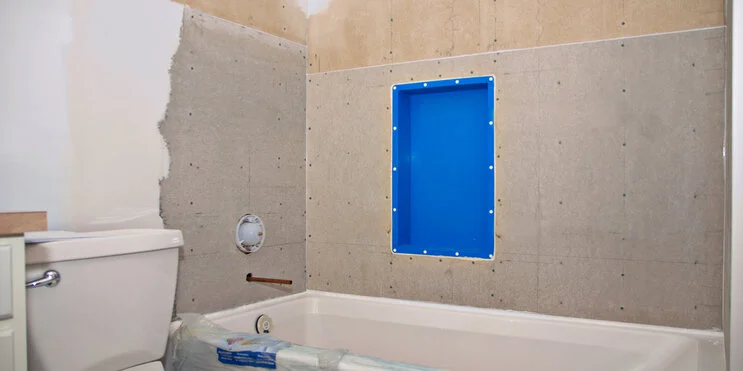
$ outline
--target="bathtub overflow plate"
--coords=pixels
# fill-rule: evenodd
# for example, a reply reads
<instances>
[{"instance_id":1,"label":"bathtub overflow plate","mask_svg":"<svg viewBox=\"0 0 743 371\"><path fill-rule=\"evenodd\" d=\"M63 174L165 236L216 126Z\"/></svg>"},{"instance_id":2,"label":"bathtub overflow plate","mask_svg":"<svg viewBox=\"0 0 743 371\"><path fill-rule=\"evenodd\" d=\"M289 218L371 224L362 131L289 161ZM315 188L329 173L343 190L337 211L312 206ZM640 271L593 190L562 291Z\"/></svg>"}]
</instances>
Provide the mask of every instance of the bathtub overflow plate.
<instances>
[{"instance_id":1,"label":"bathtub overflow plate","mask_svg":"<svg viewBox=\"0 0 743 371\"><path fill-rule=\"evenodd\" d=\"M259 333L263 333L267 334L271 332L273 325L272 319L268 316L264 314L262 314L257 318L256 323L256 331Z\"/></svg>"},{"instance_id":2,"label":"bathtub overflow plate","mask_svg":"<svg viewBox=\"0 0 743 371\"><path fill-rule=\"evenodd\" d=\"M265 239L265 227L263 222L260 217L250 214L244 214L238 221L235 232L235 242L238 249L247 254L256 252L262 247Z\"/></svg>"}]
</instances>

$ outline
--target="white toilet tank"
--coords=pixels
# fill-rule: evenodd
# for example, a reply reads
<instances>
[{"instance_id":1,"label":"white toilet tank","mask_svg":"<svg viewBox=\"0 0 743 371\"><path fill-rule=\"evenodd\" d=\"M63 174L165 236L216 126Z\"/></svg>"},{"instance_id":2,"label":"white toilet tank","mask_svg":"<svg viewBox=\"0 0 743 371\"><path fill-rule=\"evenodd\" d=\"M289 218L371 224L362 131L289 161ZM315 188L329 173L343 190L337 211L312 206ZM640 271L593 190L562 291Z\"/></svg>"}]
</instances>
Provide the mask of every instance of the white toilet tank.
<instances>
[{"instance_id":1,"label":"white toilet tank","mask_svg":"<svg viewBox=\"0 0 743 371\"><path fill-rule=\"evenodd\" d=\"M178 248L183 245L182 233L177 230L138 229L97 232L80 234L74 239L26 245L26 282L44 277L45 271L56 270L61 278L57 286L27 288L28 340L29 371L69 371L120 370L160 359L165 351L173 308L178 266Z\"/></svg>"}]
</instances>

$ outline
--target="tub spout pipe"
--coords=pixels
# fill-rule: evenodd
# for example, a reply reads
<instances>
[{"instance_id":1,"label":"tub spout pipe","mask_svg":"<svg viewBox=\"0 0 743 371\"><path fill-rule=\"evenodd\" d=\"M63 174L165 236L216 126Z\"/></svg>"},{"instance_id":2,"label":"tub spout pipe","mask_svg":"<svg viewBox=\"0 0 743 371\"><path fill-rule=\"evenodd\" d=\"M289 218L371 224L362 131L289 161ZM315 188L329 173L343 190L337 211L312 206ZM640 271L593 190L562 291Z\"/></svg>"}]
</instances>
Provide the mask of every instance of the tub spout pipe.
<instances>
[{"instance_id":1,"label":"tub spout pipe","mask_svg":"<svg viewBox=\"0 0 743 371\"><path fill-rule=\"evenodd\" d=\"M291 280L281 279L271 278L267 278L255 277L251 274L253 273L248 273L246 277L246 281L251 282L273 283L278 284L290 285L294 282Z\"/></svg>"}]
</instances>

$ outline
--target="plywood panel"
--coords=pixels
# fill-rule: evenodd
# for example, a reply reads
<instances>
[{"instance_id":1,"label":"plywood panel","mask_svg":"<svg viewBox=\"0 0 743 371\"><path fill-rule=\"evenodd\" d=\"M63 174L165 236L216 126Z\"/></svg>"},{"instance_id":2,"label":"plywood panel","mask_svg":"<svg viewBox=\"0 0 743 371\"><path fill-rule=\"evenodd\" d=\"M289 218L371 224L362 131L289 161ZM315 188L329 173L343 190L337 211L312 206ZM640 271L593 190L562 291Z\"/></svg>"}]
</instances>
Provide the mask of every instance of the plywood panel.
<instances>
[{"instance_id":1,"label":"plywood panel","mask_svg":"<svg viewBox=\"0 0 743 371\"><path fill-rule=\"evenodd\" d=\"M304 147L305 67L306 47L190 9L186 9L179 48L174 57L171 71L171 96L166 115L160 127L170 152L170 174L161 184L161 210L166 227L183 230L184 238L176 297L177 311L209 312L305 290L305 190ZM266 240L261 250L248 256L238 251L234 242L234 228L238 218L247 213L262 216L266 229ZM244 282L247 272L265 277L286 278L295 281L291 287Z\"/></svg>"},{"instance_id":2,"label":"plywood panel","mask_svg":"<svg viewBox=\"0 0 743 371\"><path fill-rule=\"evenodd\" d=\"M476 55L308 75L307 152L308 164L308 237L318 258L308 259L309 272L355 275L340 268L337 258L366 272L386 272L388 285L335 282L341 278L310 282L310 288L480 306L516 309L591 318L703 328L720 327L720 286L709 282L721 280L722 176L721 148L723 136L722 76L723 28ZM385 256L389 255L389 205L390 85L398 82L490 74L496 75L496 166L497 175L496 262L458 261L428 257ZM658 299L677 293L673 300ZM372 269L373 264L391 265Z\"/></svg>"},{"instance_id":3,"label":"plywood panel","mask_svg":"<svg viewBox=\"0 0 743 371\"><path fill-rule=\"evenodd\" d=\"M426 0L420 1L392 0L392 16L391 20L392 50L393 61L408 61L422 59L421 56L438 57L475 53L483 49L480 45L481 26L495 23L495 18L488 18L488 8L481 9L479 0ZM488 0L483 4L492 4Z\"/></svg>"},{"instance_id":4,"label":"plywood panel","mask_svg":"<svg viewBox=\"0 0 743 371\"><path fill-rule=\"evenodd\" d=\"M629 35L621 29L621 22L623 1L585 0L573 0L569 1L552 1L540 2L539 14L536 19L538 23L533 25L541 30L535 45L549 45L588 40L597 40ZM512 42L514 47L524 47L517 37ZM503 19L506 29L510 20Z\"/></svg>"},{"instance_id":5,"label":"plywood panel","mask_svg":"<svg viewBox=\"0 0 743 371\"><path fill-rule=\"evenodd\" d=\"M487 50L491 51L533 46L537 46L542 33L542 28L539 24L540 10L540 2L532 1L502 0L495 2L495 33L492 42Z\"/></svg>"},{"instance_id":6,"label":"plywood panel","mask_svg":"<svg viewBox=\"0 0 743 371\"><path fill-rule=\"evenodd\" d=\"M653 1L635 0L624 0L622 24L622 34L629 35L638 35L687 29L707 27L724 24L724 2L716 0L657 0Z\"/></svg>"},{"instance_id":7,"label":"plywood panel","mask_svg":"<svg viewBox=\"0 0 743 371\"><path fill-rule=\"evenodd\" d=\"M247 26L297 42L306 44L307 21L305 12L300 4L306 4L306 0L252 0L248 1L238 0L173 0L187 5L193 8L233 22Z\"/></svg>"},{"instance_id":8,"label":"plywood panel","mask_svg":"<svg viewBox=\"0 0 743 371\"><path fill-rule=\"evenodd\" d=\"M309 57L308 70L313 72L334 70L352 67L386 64L392 62L391 35L391 29L392 19L390 3L386 1L330 1L328 8L320 13L310 16L308 28ZM309 40L315 41L309 44Z\"/></svg>"},{"instance_id":9,"label":"plywood panel","mask_svg":"<svg viewBox=\"0 0 743 371\"><path fill-rule=\"evenodd\" d=\"M390 61L402 62L491 51L606 39L723 25L723 0L625 0L619 1L581 0L538 2L507 0L395 0L370 2L362 0L330 0L329 8L310 16L308 42L313 59L309 72L317 72L384 64Z\"/></svg>"},{"instance_id":10,"label":"plywood panel","mask_svg":"<svg viewBox=\"0 0 743 371\"><path fill-rule=\"evenodd\" d=\"M39 231L43 231L47 230L47 213L43 211L37 212L18 212L0 213L0 236L22 234L26 232Z\"/></svg>"}]
</instances>

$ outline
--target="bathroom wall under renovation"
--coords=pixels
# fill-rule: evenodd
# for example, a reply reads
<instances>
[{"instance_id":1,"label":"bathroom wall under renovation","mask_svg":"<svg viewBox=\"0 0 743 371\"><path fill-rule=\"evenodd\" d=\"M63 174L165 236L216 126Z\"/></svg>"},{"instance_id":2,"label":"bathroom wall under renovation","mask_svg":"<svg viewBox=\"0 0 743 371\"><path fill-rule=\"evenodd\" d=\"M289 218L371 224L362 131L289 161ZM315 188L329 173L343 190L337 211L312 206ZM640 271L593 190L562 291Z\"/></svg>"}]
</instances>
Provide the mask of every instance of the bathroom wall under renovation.
<instances>
[{"instance_id":1,"label":"bathroom wall under renovation","mask_svg":"<svg viewBox=\"0 0 743 371\"><path fill-rule=\"evenodd\" d=\"M723 171L721 152L723 134L724 36L719 26L724 25L722 0L618 2L610 4L573 0L557 4L500 1L440 0L358 1L354 0L222 2L182 0L198 10L309 45L307 87L307 241L308 286L314 289L539 312L582 317L699 328L721 327ZM497 151L496 259L492 262L397 256L390 253L390 86L396 82L495 74ZM240 293L242 263L218 261L233 256L215 248L212 237L241 212L235 210L206 233L195 232L203 225L185 227L187 216L180 223L197 248L186 247L181 280L192 288L179 289L179 308L205 310L229 306L228 295L208 295L227 284L231 296L252 299L272 296ZM179 227L172 216L192 210L187 191L231 204L253 202L252 166L246 193L226 190L217 197L188 182L186 173L204 168L181 156L182 175L166 180L162 187L178 194L162 205L167 224ZM198 279L194 272L213 270L223 265L231 278L223 280L210 273ZM209 95L236 99L227 80ZM308 13L308 29L299 26L298 8ZM263 73L286 75L282 69ZM208 153L220 153L212 143ZM181 138L193 135L182 128ZM198 304L210 299L219 305ZM229 138L244 134L230 131Z\"/></svg>"},{"instance_id":2,"label":"bathroom wall under renovation","mask_svg":"<svg viewBox=\"0 0 743 371\"><path fill-rule=\"evenodd\" d=\"M182 230L186 241L181 256L176 302L176 312L209 312L233 307L273 297L305 290L305 165L305 68L306 46L187 8L184 14L180 45L174 57L171 69L171 98L161 130L170 151L170 175L162 183L161 209L165 227ZM266 242L261 250L248 256L237 250L234 240L234 231L238 218L247 213L260 215L266 225ZM292 279L292 286L283 286L245 282L248 272L261 276Z\"/></svg>"},{"instance_id":3,"label":"bathroom wall under renovation","mask_svg":"<svg viewBox=\"0 0 743 371\"><path fill-rule=\"evenodd\" d=\"M310 289L527 311L570 316L697 328L720 328L722 323L723 160L721 154L724 130L724 27L474 55L309 74L307 78L307 237L308 285ZM390 88L394 83L494 74L496 82L496 260L478 261L393 255L390 250ZM441 209L441 218L457 218ZM446 230L438 230L441 239L447 241Z\"/></svg>"}]
</instances>

